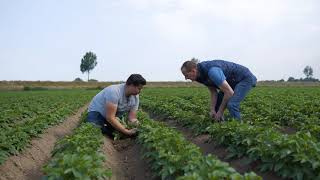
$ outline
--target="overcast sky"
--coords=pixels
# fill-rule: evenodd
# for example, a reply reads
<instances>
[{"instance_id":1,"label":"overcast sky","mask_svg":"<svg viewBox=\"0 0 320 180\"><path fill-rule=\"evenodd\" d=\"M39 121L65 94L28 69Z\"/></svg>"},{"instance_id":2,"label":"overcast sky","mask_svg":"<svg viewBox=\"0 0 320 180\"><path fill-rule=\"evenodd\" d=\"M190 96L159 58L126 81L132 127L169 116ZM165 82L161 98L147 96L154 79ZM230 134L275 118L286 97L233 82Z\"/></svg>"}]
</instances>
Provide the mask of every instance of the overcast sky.
<instances>
[{"instance_id":1,"label":"overcast sky","mask_svg":"<svg viewBox=\"0 0 320 180\"><path fill-rule=\"evenodd\" d=\"M195 57L202 61L217 59L229 60L246 66L256 75L259 80L276 80L283 79L287 80L290 75L296 78L304 77L303 70L305 66L309 65L314 69L314 78L320 78L320 0L315 0L215 0L68 0L0 0L0 80L37 80L70 81L78 77L86 79L87 75L80 72L80 60L87 51L96 52L98 64L89 77L101 81L110 81L125 80L131 73L141 73L148 81L168 81L185 80L180 71L181 64L186 60Z\"/></svg>"}]
</instances>

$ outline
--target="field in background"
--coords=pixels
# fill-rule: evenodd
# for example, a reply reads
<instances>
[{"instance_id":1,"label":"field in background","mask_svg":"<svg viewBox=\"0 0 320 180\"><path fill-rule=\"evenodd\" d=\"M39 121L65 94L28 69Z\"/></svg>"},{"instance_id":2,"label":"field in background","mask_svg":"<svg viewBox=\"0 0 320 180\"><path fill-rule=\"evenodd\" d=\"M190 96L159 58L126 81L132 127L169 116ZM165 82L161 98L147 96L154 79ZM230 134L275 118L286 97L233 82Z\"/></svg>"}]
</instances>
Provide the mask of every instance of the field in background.
<instances>
[{"instance_id":1,"label":"field in background","mask_svg":"<svg viewBox=\"0 0 320 180\"><path fill-rule=\"evenodd\" d=\"M79 82L57 81L4 81L0 81L0 90L35 90L58 89L101 89L112 84L122 83L121 81L109 82ZM204 87L200 84L195 82L170 81L169 81L161 81L157 82L147 82L146 87ZM256 86L273 86L278 87L285 86L292 87L299 86L316 87L320 86L320 82L287 82L265 81L260 81Z\"/></svg>"},{"instance_id":2,"label":"field in background","mask_svg":"<svg viewBox=\"0 0 320 180\"><path fill-rule=\"evenodd\" d=\"M119 157L127 157L123 152L140 152L138 145L147 148L143 156L150 159L149 165L158 171L153 172L155 175L169 179L181 176L188 177L193 176L207 178L213 174L221 179L233 176L257 178L255 174L243 174L245 173L254 172L266 179L272 175L297 179L318 179L320 170L320 94L319 87L300 87L266 86L260 85L252 90L241 106L243 122L231 121L215 124L209 116L209 92L205 87L194 83L158 82L150 84L141 93L141 109L153 116L156 121L152 121L146 116L138 117L143 121L139 129L138 144L131 138L132 147L125 139L120 149L102 153L111 159L111 154L119 152ZM30 82L22 85L29 85L22 88L30 91L0 91L0 130L0 164L20 152L24 152L30 145L30 141L34 138L45 132L45 129L63 122L69 116L89 102L99 90L85 90L77 88L95 89L99 83L89 83L79 84L73 89L76 84L59 82ZM58 143L59 155L54 158L46 173L51 176L62 176L62 174L55 174L55 168L62 169L61 172L68 172L74 175L91 172L83 171L90 169L92 159L97 159L100 155L89 157L85 152L83 156L78 156L79 152L65 151ZM84 139L98 133L90 127L85 127L80 134L62 141L71 143L70 147L81 143L85 149L94 145L95 151L101 147L102 139L98 138L93 142ZM114 164L127 164L125 168L141 167L133 163L129 164L127 160L113 158ZM183 129L179 129L168 122L165 126L157 121L172 122L182 125ZM15 163L10 167L15 175L19 169L16 161L11 161ZM137 155L132 158L132 162L141 162L141 154L133 153ZM60 159L67 159L71 156L80 157L74 160L66 161L60 164ZM69 88L62 90L45 90L58 84L60 88ZM94 177L103 176L107 171L97 171ZM122 171L114 167L110 169L114 175ZM202 153L205 145L209 151L210 157ZM180 133L188 131L192 135L188 138ZM133 168L127 177L135 176L136 172ZM93 162L99 162L98 170L103 168L101 159ZM33 156L26 163L36 162ZM71 167L78 170L74 172L66 171ZM209 146L207 141L219 145ZM143 166L140 174L146 174ZM5 168L0 168L1 173L6 172ZM194 140L203 144L193 144ZM194 85L197 87L185 87L189 85ZM232 163L225 165L224 161ZM105 145L110 148L114 145ZM79 161L87 163L75 163ZM49 155L44 156L50 159ZM93 86L83 86L89 84Z\"/></svg>"},{"instance_id":3,"label":"field in background","mask_svg":"<svg viewBox=\"0 0 320 180\"><path fill-rule=\"evenodd\" d=\"M105 82L75 82L59 81L53 82L55 81L0 81L0 90L36 90L57 89L103 89L103 88L112 84L124 83L123 81ZM199 83L187 82L174 82L165 81L161 82L147 82L147 86L145 87L200 87L203 85L197 84Z\"/></svg>"},{"instance_id":4,"label":"field in background","mask_svg":"<svg viewBox=\"0 0 320 180\"><path fill-rule=\"evenodd\" d=\"M243 122L235 121L229 121L221 123L216 123L209 117L210 107L209 91L205 88L153 88L145 89L141 95L141 107L151 113L166 119L174 120L183 126L193 131L194 134L205 134L210 136L210 140L227 148L228 152L228 158L246 158L246 163L242 161L242 167L249 163L251 167L256 167L257 172L270 172L286 178L301 179L320 179L320 92L318 87L255 87L241 104L241 109ZM227 109L224 117L228 116Z\"/></svg>"}]
</instances>

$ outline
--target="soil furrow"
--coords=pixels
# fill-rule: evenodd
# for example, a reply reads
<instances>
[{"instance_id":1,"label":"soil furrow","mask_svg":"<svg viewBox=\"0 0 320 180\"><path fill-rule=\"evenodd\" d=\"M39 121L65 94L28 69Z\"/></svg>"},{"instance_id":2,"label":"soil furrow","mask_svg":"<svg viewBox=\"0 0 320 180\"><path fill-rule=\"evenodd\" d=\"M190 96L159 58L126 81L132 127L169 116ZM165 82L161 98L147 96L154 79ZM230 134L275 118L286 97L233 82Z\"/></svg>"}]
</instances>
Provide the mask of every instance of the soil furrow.
<instances>
[{"instance_id":1,"label":"soil furrow","mask_svg":"<svg viewBox=\"0 0 320 180\"><path fill-rule=\"evenodd\" d=\"M104 140L104 145L103 150L107 157L107 161L105 163L106 167L110 168L112 171L112 179L117 180L148 180L157 179L156 177L154 178L150 167L145 160L142 159L142 151L141 146L134 140L136 139L129 138L121 140L116 140L114 141L107 137Z\"/></svg>"},{"instance_id":2,"label":"soil furrow","mask_svg":"<svg viewBox=\"0 0 320 180\"><path fill-rule=\"evenodd\" d=\"M63 137L67 135L72 134L73 129L77 127L80 121L81 114L86 110L88 105L86 105L78 110L75 114L69 117L63 122L60 124L47 129L44 133L33 139L28 147L17 155L10 156L0 167L0 172L1 176L0 179L18 180L31 179L40 179L43 175L41 170L44 165L51 159L51 152L53 149L56 142Z\"/></svg>"},{"instance_id":3,"label":"soil furrow","mask_svg":"<svg viewBox=\"0 0 320 180\"><path fill-rule=\"evenodd\" d=\"M192 130L182 126L177 121L169 119L149 113L150 117L155 120L163 122L169 126L176 129L177 130L183 134L185 138L199 147L204 155L210 154L214 155L220 159L221 161L228 162L230 165L232 167L240 173L243 174L243 173L252 171L256 173L258 175L267 180L281 180L285 179L278 176L273 172L260 173L258 169L259 163L260 162L253 162L249 164L245 162L248 162L248 158L245 157L239 158L228 159L227 157L229 153L228 152L227 148L220 145L219 145L212 140L208 134L196 135L195 134Z\"/></svg>"}]
</instances>

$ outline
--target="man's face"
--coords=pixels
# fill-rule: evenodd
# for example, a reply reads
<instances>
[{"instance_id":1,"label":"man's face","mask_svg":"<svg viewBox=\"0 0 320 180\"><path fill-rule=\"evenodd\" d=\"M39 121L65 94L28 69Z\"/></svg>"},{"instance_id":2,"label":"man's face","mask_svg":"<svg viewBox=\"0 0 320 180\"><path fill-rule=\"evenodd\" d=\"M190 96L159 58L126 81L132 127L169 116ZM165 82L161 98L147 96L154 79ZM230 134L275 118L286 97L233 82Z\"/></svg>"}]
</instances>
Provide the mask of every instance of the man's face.
<instances>
[{"instance_id":1,"label":"man's face","mask_svg":"<svg viewBox=\"0 0 320 180\"><path fill-rule=\"evenodd\" d=\"M136 95L140 93L143 88L143 85L135 86L133 85L129 85L129 90L131 95Z\"/></svg>"},{"instance_id":2,"label":"man's face","mask_svg":"<svg viewBox=\"0 0 320 180\"><path fill-rule=\"evenodd\" d=\"M182 74L184 75L186 80L188 80L188 79L192 81L195 81L197 77L197 72L196 68L191 69L189 72L184 68L182 70Z\"/></svg>"}]
</instances>

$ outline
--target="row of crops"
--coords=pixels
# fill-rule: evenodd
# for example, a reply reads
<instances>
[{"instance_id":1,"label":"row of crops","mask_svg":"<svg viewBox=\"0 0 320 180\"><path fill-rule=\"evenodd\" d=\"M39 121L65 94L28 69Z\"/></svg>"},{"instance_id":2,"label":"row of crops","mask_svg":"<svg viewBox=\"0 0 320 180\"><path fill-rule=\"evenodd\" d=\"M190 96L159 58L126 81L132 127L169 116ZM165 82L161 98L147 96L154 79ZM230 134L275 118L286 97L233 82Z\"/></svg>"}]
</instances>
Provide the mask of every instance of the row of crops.
<instances>
[{"instance_id":1,"label":"row of crops","mask_svg":"<svg viewBox=\"0 0 320 180\"><path fill-rule=\"evenodd\" d=\"M209 110L209 95L206 89L202 88L175 88L168 89L164 88L162 89L147 89L142 96L142 107L150 112L175 120L192 129L198 134L205 133L210 135L213 140L228 148L230 153L230 157L235 156L239 157L246 156L252 161L260 161L260 171L273 171L280 176L288 178L301 179L315 179L320 178L320 151L319 134L316 127L320 121L319 111L320 98L318 89L314 88L298 88L294 89L290 88L273 89L269 88L256 88L249 96L242 105L242 109L244 122L231 121L223 123L214 123L210 118L208 114ZM288 126L296 129L295 133L289 135L281 131L282 126ZM295 113L287 111L294 109ZM271 111L275 108L278 111ZM266 113L261 115L261 111Z\"/></svg>"},{"instance_id":2,"label":"row of crops","mask_svg":"<svg viewBox=\"0 0 320 180\"><path fill-rule=\"evenodd\" d=\"M147 160L153 171L155 176L161 177L161 179L183 179L188 180L211 179L253 180L258 180L262 178L252 172L241 175L226 163L222 162L213 155L203 156L199 147L187 141L182 134L160 122L155 121L149 118L147 114L143 112L139 112L138 116L140 120L140 124L138 128L139 134L136 141L143 147L143 158ZM55 149L52 153L53 157L49 163L43 168L47 179L103 179L112 177L112 169L107 169L103 166L103 162L108 155L102 154L100 150L103 137L99 129L88 123L83 123L80 127L76 129L74 134L63 139L56 144Z\"/></svg>"},{"instance_id":3,"label":"row of crops","mask_svg":"<svg viewBox=\"0 0 320 180\"><path fill-rule=\"evenodd\" d=\"M145 112L139 112L138 116L140 120L139 133L136 141L143 147L144 157L150 164L155 175L165 179L184 179L188 180L209 179L223 179L246 180L258 180L262 178L252 172L241 175L226 163L222 162L213 155L203 156L199 147L187 141L182 134L162 123L151 120ZM107 156L101 152L101 145L103 142L103 137L98 128L89 123L82 123L75 131L73 135L65 137L57 143L52 154L52 158L49 162L43 169L44 173L46 174L45 179L105 179L112 177L112 169L107 169L102 165Z\"/></svg>"},{"instance_id":4,"label":"row of crops","mask_svg":"<svg viewBox=\"0 0 320 180\"><path fill-rule=\"evenodd\" d=\"M204 156L202 154L199 147L187 141L182 134L173 129L168 127L163 124L150 119L146 114L141 112L139 116L141 123L139 129L138 142L142 145L144 152L144 158L148 160L151 165L155 173L163 179L189 179L187 180L210 179L260 179L262 178L251 172L243 175L238 173L226 163L222 162L212 155Z\"/></svg>"},{"instance_id":5,"label":"row of crops","mask_svg":"<svg viewBox=\"0 0 320 180\"><path fill-rule=\"evenodd\" d=\"M28 92L11 92L1 93L2 107L1 120L1 136L3 139L1 142L1 151L6 157L16 153L26 148L32 137L35 137L43 133L46 128L61 122L89 101L96 92L88 91L32 91ZM160 123L150 120L145 113L140 112L139 117L141 124L139 127L139 135L136 141L141 144L145 152L144 156L149 162L155 174L163 179L173 178L186 179L201 179L216 178L239 179L262 179L253 173L247 173L243 175L238 173L226 163L219 161L215 156L203 156L199 148L185 139L180 133ZM56 143L54 150L51 152L52 158L42 169L45 175L44 179L103 179L111 177L112 170L104 168L104 162L108 155L102 153L101 148L104 138L100 132L100 130L91 124L84 123L85 115L83 115L82 120L78 128L76 128L73 134L62 139Z\"/></svg>"},{"instance_id":6,"label":"row of crops","mask_svg":"<svg viewBox=\"0 0 320 180\"><path fill-rule=\"evenodd\" d=\"M320 151L319 134L317 128L319 124L320 101L320 95L317 89L309 88L255 88L242 105L244 122L231 121L222 123L214 123L209 117L209 94L205 88L146 88L140 96L142 109L176 121L193 130L195 134L209 134L211 139L228 148L230 158L246 156L252 162L259 162L261 171L272 171L283 177L297 179L320 179ZM24 149L33 137L43 133L44 129L63 121L68 116L90 101L97 91L71 90L73 91L46 91L14 92L0 93L1 107L0 126L1 132L0 156L3 162L8 156ZM144 157L149 163L155 174L163 179L262 179L252 172L240 174L227 164L221 161L213 155L204 156L198 147L185 139L182 134L160 122L150 119L146 113L140 112L138 117L142 124L138 127L139 133L136 139L139 144L143 147ZM56 144L55 149L52 153L52 158L43 169L48 179L56 179L62 177L66 179L103 179L111 176L112 170L105 169L103 162L108 156L100 151L104 138L98 129L91 124L82 123L71 135L61 140ZM294 133L288 134L282 131L284 127L293 129Z\"/></svg>"},{"instance_id":7,"label":"row of crops","mask_svg":"<svg viewBox=\"0 0 320 180\"><path fill-rule=\"evenodd\" d=\"M105 179L111 177L112 171L104 167L104 162L106 159L106 155L101 151L101 147L103 143L103 136L99 128L90 123L85 123L86 116L86 112L82 117L82 121L79 127L75 130L73 134L64 138L57 142L54 149L52 153L52 158L46 166L42 169L46 175L44 179L53 179L51 180L60 179Z\"/></svg>"},{"instance_id":8,"label":"row of crops","mask_svg":"<svg viewBox=\"0 0 320 180\"><path fill-rule=\"evenodd\" d=\"M49 127L62 122L66 118L90 101L91 97L96 93L95 91L75 90L63 90L59 91L40 91L18 92L1 92L0 97L0 165L4 162L8 156L15 154L24 149L30 142L32 138L37 136L45 131Z\"/></svg>"}]
</instances>

